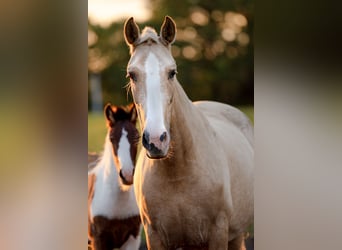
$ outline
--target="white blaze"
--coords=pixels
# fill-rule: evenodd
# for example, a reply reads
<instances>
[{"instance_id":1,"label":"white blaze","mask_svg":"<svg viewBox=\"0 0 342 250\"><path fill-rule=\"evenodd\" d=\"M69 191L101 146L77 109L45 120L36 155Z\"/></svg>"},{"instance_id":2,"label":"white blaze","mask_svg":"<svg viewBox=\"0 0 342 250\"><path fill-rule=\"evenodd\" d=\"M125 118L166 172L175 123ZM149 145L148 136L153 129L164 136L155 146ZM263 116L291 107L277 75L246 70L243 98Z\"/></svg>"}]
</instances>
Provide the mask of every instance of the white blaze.
<instances>
[{"instance_id":1,"label":"white blaze","mask_svg":"<svg viewBox=\"0 0 342 250\"><path fill-rule=\"evenodd\" d=\"M160 65L158 60L156 56L152 53L150 53L147 58L145 63L146 81L146 118L146 128L150 134L153 133L159 136L165 131L163 111L163 98L161 90L161 84L160 86L161 81L160 76Z\"/></svg>"},{"instance_id":2,"label":"white blaze","mask_svg":"<svg viewBox=\"0 0 342 250\"><path fill-rule=\"evenodd\" d=\"M130 146L131 146L128 140L127 135L128 134L126 130L124 128L122 131L122 135L119 142L118 149L118 157L122 170L125 175L132 175L133 173L133 163L131 157L130 150Z\"/></svg>"}]
</instances>

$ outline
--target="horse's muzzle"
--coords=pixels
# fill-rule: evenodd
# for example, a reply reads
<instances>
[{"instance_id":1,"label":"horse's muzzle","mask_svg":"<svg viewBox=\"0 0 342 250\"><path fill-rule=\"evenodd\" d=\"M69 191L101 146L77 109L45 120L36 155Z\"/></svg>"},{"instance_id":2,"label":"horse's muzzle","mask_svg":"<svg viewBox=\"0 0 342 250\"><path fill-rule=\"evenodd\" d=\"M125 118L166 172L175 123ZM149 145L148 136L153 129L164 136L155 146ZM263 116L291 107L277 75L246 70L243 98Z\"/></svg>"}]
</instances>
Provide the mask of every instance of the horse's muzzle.
<instances>
[{"instance_id":1,"label":"horse's muzzle","mask_svg":"<svg viewBox=\"0 0 342 250\"><path fill-rule=\"evenodd\" d=\"M149 144L148 148L145 147L147 151L147 156L152 159L160 159L165 157L166 156L162 151L155 147L153 143L152 143L150 144Z\"/></svg>"},{"instance_id":2,"label":"horse's muzzle","mask_svg":"<svg viewBox=\"0 0 342 250\"><path fill-rule=\"evenodd\" d=\"M125 177L123 174L121 168L119 174L119 175L121 179L123 184L126 185L132 185L133 183L133 175L129 177Z\"/></svg>"},{"instance_id":3,"label":"horse's muzzle","mask_svg":"<svg viewBox=\"0 0 342 250\"><path fill-rule=\"evenodd\" d=\"M142 143L144 147L147 151L147 156L152 159L158 159L166 157L168 149L168 141L167 134L168 133L164 132L158 137L152 138L150 140L150 136L149 133L145 131L143 134L142 139Z\"/></svg>"}]
</instances>

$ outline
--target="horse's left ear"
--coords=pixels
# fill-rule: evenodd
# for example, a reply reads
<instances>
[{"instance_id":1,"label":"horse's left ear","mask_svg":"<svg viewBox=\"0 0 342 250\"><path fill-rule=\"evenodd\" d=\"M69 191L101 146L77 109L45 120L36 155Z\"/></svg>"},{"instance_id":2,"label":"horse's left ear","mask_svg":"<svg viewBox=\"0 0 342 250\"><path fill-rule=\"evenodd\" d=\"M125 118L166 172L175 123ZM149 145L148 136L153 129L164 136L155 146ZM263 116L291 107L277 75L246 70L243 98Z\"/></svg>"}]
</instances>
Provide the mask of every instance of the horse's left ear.
<instances>
[{"instance_id":1,"label":"horse's left ear","mask_svg":"<svg viewBox=\"0 0 342 250\"><path fill-rule=\"evenodd\" d=\"M133 103L129 105L130 120L134 123L136 122L137 118L137 112L135 106L135 104Z\"/></svg>"},{"instance_id":2,"label":"horse's left ear","mask_svg":"<svg viewBox=\"0 0 342 250\"><path fill-rule=\"evenodd\" d=\"M107 120L108 121L110 126L111 126L115 123L114 112L110 103L109 103L105 106L104 110L105 116Z\"/></svg>"},{"instance_id":3,"label":"horse's left ear","mask_svg":"<svg viewBox=\"0 0 342 250\"><path fill-rule=\"evenodd\" d=\"M135 44L140 36L140 30L138 26L135 22L133 17L131 17L125 22L124 27L124 35L126 43L130 46Z\"/></svg>"},{"instance_id":4,"label":"horse's left ear","mask_svg":"<svg viewBox=\"0 0 342 250\"><path fill-rule=\"evenodd\" d=\"M176 25L172 18L166 15L163 23L161 27L160 36L163 42L167 45L171 44L175 41L176 35Z\"/></svg>"}]
</instances>

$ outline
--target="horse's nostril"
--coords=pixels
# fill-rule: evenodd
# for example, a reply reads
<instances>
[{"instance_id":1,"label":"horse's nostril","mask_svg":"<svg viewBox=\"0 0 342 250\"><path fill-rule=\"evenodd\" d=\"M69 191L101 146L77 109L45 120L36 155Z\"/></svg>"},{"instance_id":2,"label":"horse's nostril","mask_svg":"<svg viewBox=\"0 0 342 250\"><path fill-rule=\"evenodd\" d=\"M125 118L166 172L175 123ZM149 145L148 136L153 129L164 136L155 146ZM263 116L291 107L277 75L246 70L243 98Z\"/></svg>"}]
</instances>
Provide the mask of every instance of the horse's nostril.
<instances>
[{"instance_id":1,"label":"horse's nostril","mask_svg":"<svg viewBox=\"0 0 342 250\"><path fill-rule=\"evenodd\" d=\"M148 132L144 132L143 135L142 141L143 139L142 143L143 141L143 145L148 145L149 143L149 136Z\"/></svg>"},{"instance_id":2,"label":"horse's nostril","mask_svg":"<svg viewBox=\"0 0 342 250\"><path fill-rule=\"evenodd\" d=\"M160 136L160 141L163 142L166 138L167 135L166 132L162 132L164 133Z\"/></svg>"},{"instance_id":3,"label":"horse's nostril","mask_svg":"<svg viewBox=\"0 0 342 250\"><path fill-rule=\"evenodd\" d=\"M125 178L122 173L122 170L120 168L119 175L123 181L126 181Z\"/></svg>"}]
</instances>

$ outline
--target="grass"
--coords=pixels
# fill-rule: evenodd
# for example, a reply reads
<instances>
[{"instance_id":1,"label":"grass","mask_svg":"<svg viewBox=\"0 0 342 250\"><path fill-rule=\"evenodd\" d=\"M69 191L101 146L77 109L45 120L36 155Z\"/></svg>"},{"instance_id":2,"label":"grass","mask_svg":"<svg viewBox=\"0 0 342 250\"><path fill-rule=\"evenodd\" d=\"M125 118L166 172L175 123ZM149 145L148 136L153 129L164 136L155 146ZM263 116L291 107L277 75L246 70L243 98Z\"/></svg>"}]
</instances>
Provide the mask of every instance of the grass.
<instances>
[{"instance_id":1,"label":"grass","mask_svg":"<svg viewBox=\"0 0 342 250\"><path fill-rule=\"evenodd\" d=\"M246 114L253 124L254 124L254 107L252 106L242 106L237 108L241 109L240 110Z\"/></svg>"},{"instance_id":2,"label":"grass","mask_svg":"<svg viewBox=\"0 0 342 250\"><path fill-rule=\"evenodd\" d=\"M105 138L107 131L106 124L106 120L103 113L101 112L99 113L89 113L88 116L88 152L95 152L100 153L103 149Z\"/></svg>"}]
</instances>

